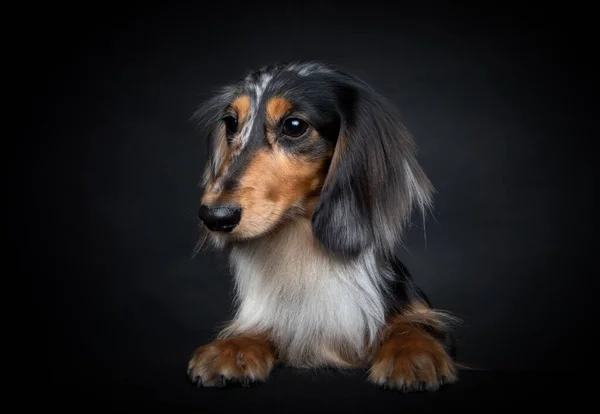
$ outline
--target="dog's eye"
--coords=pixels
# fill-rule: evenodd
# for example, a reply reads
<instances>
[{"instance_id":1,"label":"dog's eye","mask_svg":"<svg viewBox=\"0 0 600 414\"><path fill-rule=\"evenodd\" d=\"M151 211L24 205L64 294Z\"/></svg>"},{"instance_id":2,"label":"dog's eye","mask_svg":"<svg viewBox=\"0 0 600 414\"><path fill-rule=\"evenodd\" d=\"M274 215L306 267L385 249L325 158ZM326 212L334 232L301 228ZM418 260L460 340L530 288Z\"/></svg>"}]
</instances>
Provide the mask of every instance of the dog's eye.
<instances>
[{"instance_id":1,"label":"dog's eye","mask_svg":"<svg viewBox=\"0 0 600 414\"><path fill-rule=\"evenodd\" d=\"M284 122L283 127L283 133L288 136L295 138L299 137L305 133L308 128L308 123L300 119L296 118L289 118Z\"/></svg>"},{"instance_id":2,"label":"dog's eye","mask_svg":"<svg viewBox=\"0 0 600 414\"><path fill-rule=\"evenodd\" d=\"M226 116L222 119L225 124L226 130L229 135L235 134L237 132L238 126L238 121L235 117L231 116Z\"/></svg>"}]
</instances>

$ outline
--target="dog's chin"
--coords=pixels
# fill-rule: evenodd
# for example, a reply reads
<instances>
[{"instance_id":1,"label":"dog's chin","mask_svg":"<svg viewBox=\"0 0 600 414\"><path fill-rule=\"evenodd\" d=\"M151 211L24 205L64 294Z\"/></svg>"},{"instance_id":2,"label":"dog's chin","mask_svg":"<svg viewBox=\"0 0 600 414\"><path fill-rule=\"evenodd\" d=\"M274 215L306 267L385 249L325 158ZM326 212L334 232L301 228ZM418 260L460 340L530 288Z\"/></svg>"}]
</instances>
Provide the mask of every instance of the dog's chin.
<instances>
[{"instance_id":1,"label":"dog's chin","mask_svg":"<svg viewBox=\"0 0 600 414\"><path fill-rule=\"evenodd\" d=\"M247 231L234 229L233 231L227 232L212 231L205 227L204 228L212 245L216 248L224 248L228 246L238 245L252 242L260 239L272 232L272 228L267 229L260 231L249 232Z\"/></svg>"},{"instance_id":2,"label":"dog's chin","mask_svg":"<svg viewBox=\"0 0 600 414\"><path fill-rule=\"evenodd\" d=\"M267 237L271 236L287 225L298 220L309 219L308 209L304 205L294 204L282 214L278 214L273 211L264 215L268 218L258 225L255 221L245 222L243 218L239 225L229 232L225 232L213 231L202 224L202 229L213 248L220 249L237 245L242 245L252 243Z\"/></svg>"},{"instance_id":3,"label":"dog's chin","mask_svg":"<svg viewBox=\"0 0 600 414\"><path fill-rule=\"evenodd\" d=\"M204 229L208 232L208 236L211 240L213 245L218 248L224 248L228 246L238 245L242 245L254 242L270 236L278 232L279 230L296 217L289 217L283 218L266 226L262 225L260 229L256 229L248 230L244 225L229 232L217 232L208 230L206 227Z\"/></svg>"}]
</instances>

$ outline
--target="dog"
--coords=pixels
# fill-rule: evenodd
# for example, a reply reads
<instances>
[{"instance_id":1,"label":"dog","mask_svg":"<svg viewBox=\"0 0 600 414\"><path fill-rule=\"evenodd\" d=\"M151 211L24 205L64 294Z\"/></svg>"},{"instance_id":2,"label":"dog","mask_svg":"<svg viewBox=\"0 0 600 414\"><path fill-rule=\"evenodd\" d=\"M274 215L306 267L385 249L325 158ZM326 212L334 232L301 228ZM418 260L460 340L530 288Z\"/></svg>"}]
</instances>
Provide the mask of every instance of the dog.
<instances>
[{"instance_id":1,"label":"dog","mask_svg":"<svg viewBox=\"0 0 600 414\"><path fill-rule=\"evenodd\" d=\"M208 156L203 178L204 191L199 208L200 232L196 253L208 246L227 254L235 282L235 316L221 328L214 341L196 349L188 365L188 376L197 386L214 387L235 384L247 386L267 380L273 368L279 364L300 368L364 369L373 385L401 391L434 391L458 380L459 366L455 360L455 325L460 321L449 312L434 308L397 255L415 211L424 219L430 211L435 190L416 158L416 145L391 103L364 81L340 67L316 61L302 61L267 66L249 71L247 76L213 93L192 116L208 145Z\"/></svg>"}]
</instances>

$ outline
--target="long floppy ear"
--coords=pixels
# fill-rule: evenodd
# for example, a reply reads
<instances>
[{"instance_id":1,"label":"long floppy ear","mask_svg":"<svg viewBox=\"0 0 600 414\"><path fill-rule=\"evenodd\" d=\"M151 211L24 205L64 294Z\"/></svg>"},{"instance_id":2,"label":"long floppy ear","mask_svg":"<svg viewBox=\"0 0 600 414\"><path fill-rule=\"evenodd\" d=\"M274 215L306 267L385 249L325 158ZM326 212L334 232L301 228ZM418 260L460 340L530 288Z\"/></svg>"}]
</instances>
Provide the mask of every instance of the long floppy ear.
<instances>
[{"instance_id":1,"label":"long floppy ear","mask_svg":"<svg viewBox=\"0 0 600 414\"><path fill-rule=\"evenodd\" d=\"M423 216L431 205L434 188L416 160L416 148L413 140L389 102L360 80L348 76L342 78L336 88L339 92L338 101L341 118L340 130L329 171L325 181L321 196L312 218L313 231L315 236L327 250L345 257L355 257L366 249L373 248L384 254L393 254L400 243L414 208L419 209Z\"/></svg>"}]
</instances>

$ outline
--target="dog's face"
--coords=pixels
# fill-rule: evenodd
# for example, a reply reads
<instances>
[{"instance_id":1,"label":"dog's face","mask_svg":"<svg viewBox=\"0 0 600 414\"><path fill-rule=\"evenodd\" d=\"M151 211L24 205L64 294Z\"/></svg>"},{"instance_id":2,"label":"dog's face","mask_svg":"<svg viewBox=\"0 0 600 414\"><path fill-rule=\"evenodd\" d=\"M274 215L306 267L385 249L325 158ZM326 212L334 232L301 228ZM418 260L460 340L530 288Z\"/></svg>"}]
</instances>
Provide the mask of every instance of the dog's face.
<instances>
[{"instance_id":1,"label":"dog's face","mask_svg":"<svg viewBox=\"0 0 600 414\"><path fill-rule=\"evenodd\" d=\"M199 215L212 237L222 242L234 243L260 237L275 229L287 220L302 216L312 219L315 236L330 250L347 255L355 255L372 243L396 243L400 228L405 222L413 203L425 205L429 202L430 185L414 159L412 141L387 104L366 85L359 80L330 67L316 63L298 63L263 68L253 72L237 84L226 87L199 109L196 115L205 131L208 141L209 160L204 177L205 190L202 197Z\"/></svg>"},{"instance_id":2,"label":"dog's face","mask_svg":"<svg viewBox=\"0 0 600 414\"><path fill-rule=\"evenodd\" d=\"M296 77L281 75L264 88L260 83L262 77L255 81L249 80L235 93L230 96L222 109L221 118L214 131L212 146L214 153L212 163L206 173L206 187L201 203L201 218L209 230L226 234L229 239L242 240L260 236L273 229L286 218L311 213L320 193L333 152L339 123L332 108L326 108L327 103L317 96L310 97L310 84Z\"/></svg>"}]
</instances>

